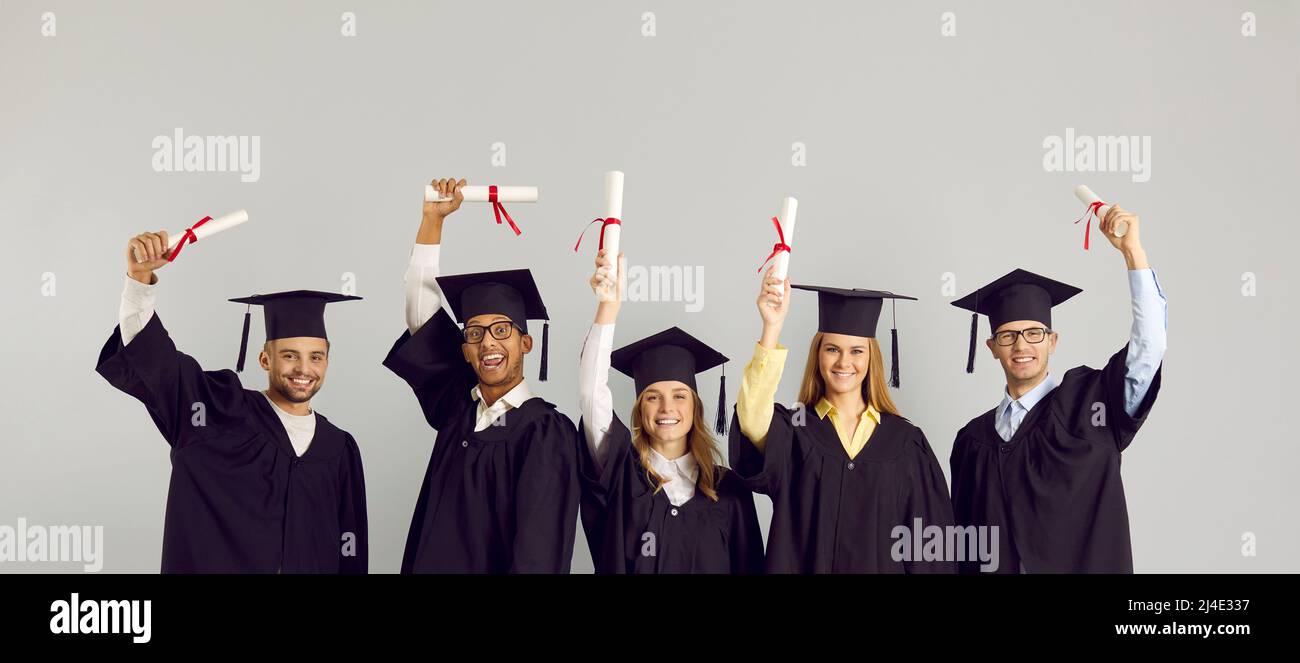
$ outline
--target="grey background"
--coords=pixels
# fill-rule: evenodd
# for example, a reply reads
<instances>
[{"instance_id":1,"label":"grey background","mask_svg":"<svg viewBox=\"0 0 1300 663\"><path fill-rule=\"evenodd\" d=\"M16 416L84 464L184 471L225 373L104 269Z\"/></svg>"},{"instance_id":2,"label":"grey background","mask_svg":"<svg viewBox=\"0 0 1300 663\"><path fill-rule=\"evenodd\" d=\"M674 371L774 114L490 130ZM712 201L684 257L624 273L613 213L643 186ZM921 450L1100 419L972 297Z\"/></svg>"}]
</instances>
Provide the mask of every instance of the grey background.
<instances>
[{"instance_id":1,"label":"grey background","mask_svg":"<svg viewBox=\"0 0 1300 663\"><path fill-rule=\"evenodd\" d=\"M798 282L890 289L922 298L898 307L904 383L896 402L927 434L945 468L956 429L1000 400L1002 372L983 352L975 375L964 374L968 319L941 291L943 273L954 273L958 295L1019 266L1078 285L1086 292L1055 313L1062 340L1051 365L1057 375L1078 364L1098 366L1127 339L1131 313L1122 257L1094 233L1093 250L1084 253L1073 186L1082 181L1142 216L1144 244L1169 299L1169 346L1160 401L1123 463L1138 572L1294 572L1300 559L1292 391L1297 177L1297 62L1300 13L1293 2L911 2L907 3L643 2L371 3L0 2L0 215L6 295L0 380L0 523L104 525L107 571L157 571L169 469L167 449L142 407L92 373L97 352L116 322L126 240L140 230L180 229L202 216L247 207L251 224L193 247L160 273L159 313L180 347L210 369L233 366L243 309L226 298L282 289L337 289L350 271L366 301L331 308L332 368L314 406L359 439L367 469L373 572L395 572L433 437L407 388L378 364L403 325L402 276L419 219L421 187L431 177L462 175L474 183L539 184L541 203L510 206L524 236L494 225L487 206L468 205L449 222L444 239L444 273L530 266L552 312L552 380L532 387L576 418L575 362L593 311L590 246L572 253L577 232L600 211L602 172L626 171L624 246L633 264L705 266L705 309L691 315L680 301L626 305L617 345L676 323L731 355L730 400L758 333L756 268L775 240L769 219L787 193L802 201L791 276ZM1126 173L1045 173L1042 140L1069 127L1084 135L1151 135L1152 178L1139 185ZM261 180L242 184L237 173L155 173L151 140L178 127L188 135L261 135ZM782 339L793 351L778 398L793 401L816 316L814 298L798 293ZM0 571L77 571L79 564L0 564ZM612 379L619 412L631 408L631 382ZM1257 13L1258 37L1240 36L1243 11ZM940 37L940 14L957 14L957 37ZM358 36L339 35L343 11L356 12ZM57 37L40 36L43 11L57 14ZM490 145L505 142L508 166L492 168ZM791 143L807 144L807 167L791 166ZM1240 554L1243 532L1258 536L1258 556ZM592 569L580 533L573 570ZM244 385L264 389L265 376L250 362ZM1241 296L1244 272L1258 276L1258 296ZM645 11L655 12L657 36L640 34ZM42 296L45 272L57 278L56 296ZM771 503L759 497L764 528Z\"/></svg>"}]
</instances>

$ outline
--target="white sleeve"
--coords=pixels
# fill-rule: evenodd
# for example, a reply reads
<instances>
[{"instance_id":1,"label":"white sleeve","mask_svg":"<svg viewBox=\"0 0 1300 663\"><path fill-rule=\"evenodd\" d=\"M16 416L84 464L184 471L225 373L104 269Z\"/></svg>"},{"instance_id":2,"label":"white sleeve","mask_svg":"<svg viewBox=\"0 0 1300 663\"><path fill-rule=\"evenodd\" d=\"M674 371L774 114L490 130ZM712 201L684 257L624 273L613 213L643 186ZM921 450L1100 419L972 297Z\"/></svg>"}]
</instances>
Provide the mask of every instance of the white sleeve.
<instances>
[{"instance_id":1,"label":"white sleeve","mask_svg":"<svg viewBox=\"0 0 1300 663\"><path fill-rule=\"evenodd\" d=\"M442 304L443 297L436 280L439 270L440 245L416 243L413 247L409 264L405 276L405 308L407 325L411 334L415 334L426 322L436 314Z\"/></svg>"},{"instance_id":2,"label":"white sleeve","mask_svg":"<svg viewBox=\"0 0 1300 663\"><path fill-rule=\"evenodd\" d=\"M119 313L119 323L120 335L123 345L127 345L144 327L154 315L154 306L157 284L145 285L127 275L121 298Z\"/></svg>"},{"instance_id":3,"label":"white sleeve","mask_svg":"<svg viewBox=\"0 0 1300 663\"><path fill-rule=\"evenodd\" d=\"M607 385L615 324L593 324L583 345L578 376L580 410L583 422L583 435L598 465L602 468L609 450L603 443L607 435L613 419L612 393Z\"/></svg>"}]
</instances>

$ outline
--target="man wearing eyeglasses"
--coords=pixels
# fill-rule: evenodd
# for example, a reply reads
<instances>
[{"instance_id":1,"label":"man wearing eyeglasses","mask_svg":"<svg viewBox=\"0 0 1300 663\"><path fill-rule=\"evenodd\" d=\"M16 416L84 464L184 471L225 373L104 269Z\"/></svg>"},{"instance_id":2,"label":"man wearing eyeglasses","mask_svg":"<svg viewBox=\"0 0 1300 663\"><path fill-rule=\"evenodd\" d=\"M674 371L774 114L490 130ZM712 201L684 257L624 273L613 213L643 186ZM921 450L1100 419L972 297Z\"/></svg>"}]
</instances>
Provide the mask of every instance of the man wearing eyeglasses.
<instances>
[{"instance_id":1,"label":"man wearing eyeglasses","mask_svg":"<svg viewBox=\"0 0 1300 663\"><path fill-rule=\"evenodd\" d=\"M528 269L438 276L443 222L462 204L465 180L452 178L432 181L446 202L427 202L406 276L406 330L396 342L383 363L412 387L428 424L438 432L408 535L401 572L466 573L569 572L575 536L579 495L576 426L551 404L532 394L523 374L524 357L534 346L526 322L549 317ZM545 381L547 333L543 328L541 378ZM464 327L459 327L442 305L444 301Z\"/></svg>"},{"instance_id":2,"label":"man wearing eyeglasses","mask_svg":"<svg viewBox=\"0 0 1300 663\"><path fill-rule=\"evenodd\" d=\"M999 406L973 419L957 434L950 460L954 513L959 527L998 527L999 572L1133 572L1127 511L1120 471L1121 452L1130 444L1153 405L1160 386L1161 367L1166 345L1166 301L1141 245L1139 218L1115 205L1101 222L1101 232L1125 258L1132 301L1133 321L1127 345L1111 356L1103 368L1075 367L1058 379L1047 366L1060 336L1051 323L1052 308L1082 291L1078 288L1018 269L952 304L973 312L967 372L973 372L978 316L988 315L991 333L985 344L1003 368L1007 384ZM962 572L979 572L978 560L958 564ZM1120 238L1113 229L1127 223L1127 232Z\"/></svg>"}]
</instances>

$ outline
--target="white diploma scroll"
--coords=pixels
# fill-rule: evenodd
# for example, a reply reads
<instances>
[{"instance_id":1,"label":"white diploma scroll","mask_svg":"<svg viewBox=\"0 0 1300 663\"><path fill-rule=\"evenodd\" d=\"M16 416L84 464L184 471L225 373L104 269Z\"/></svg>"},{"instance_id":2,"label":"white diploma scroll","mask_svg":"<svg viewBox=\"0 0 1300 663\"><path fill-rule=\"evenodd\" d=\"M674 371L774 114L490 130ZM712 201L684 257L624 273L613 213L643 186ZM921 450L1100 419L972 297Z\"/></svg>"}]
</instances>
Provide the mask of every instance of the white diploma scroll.
<instances>
[{"instance_id":1,"label":"white diploma scroll","mask_svg":"<svg viewBox=\"0 0 1300 663\"><path fill-rule=\"evenodd\" d=\"M792 248L797 212L798 202L796 198L788 196L783 199L780 214L778 218L781 226L785 244ZM776 277L782 280L787 279L790 253L786 251L780 251L775 258L776 262Z\"/></svg>"},{"instance_id":2,"label":"white diploma scroll","mask_svg":"<svg viewBox=\"0 0 1300 663\"><path fill-rule=\"evenodd\" d=\"M1080 184L1076 187L1075 192L1076 197L1082 202L1091 207L1093 204L1101 202L1103 203L1096 211L1096 215L1099 220L1104 218L1113 205L1105 204L1088 186ZM1116 237L1123 237L1127 231L1127 223L1119 222L1112 229L1112 234Z\"/></svg>"},{"instance_id":3,"label":"white diploma scroll","mask_svg":"<svg viewBox=\"0 0 1300 663\"><path fill-rule=\"evenodd\" d=\"M618 219L621 224L622 216L624 181L624 173L620 171L607 171L604 177L604 206L603 211L605 219ZM618 265L618 254L620 246L621 225L617 224L611 224L603 227L603 247L611 262L611 277L616 284L619 278Z\"/></svg>"},{"instance_id":4,"label":"white diploma scroll","mask_svg":"<svg viewBox=\"0 0 1300 663\"><path fill-rule=\"evenodd\" d=\"M539 194L536 186L497 186L497 201L503 203L537 202ZM489 202L489 193L490 187L485 185L465 185L461 190L465 202ZM441 197L438 191L431 185L425 185L425 202L446 202L451 201L452 197Z\"/></svg>"},{"instance_id":5,"label":"white diploma scroll","mask_svg":"<svg viewBox=\"0 0 1300 663\"><path fill-rule=\"evenodd\" d=\"M212 219L192 230L196 241L206 238L247 222L249 217L246 211L242 209ZM184 229L168 235L168 251L172 251L184 238L187 233Z\"/></svg>"}]
</instances>

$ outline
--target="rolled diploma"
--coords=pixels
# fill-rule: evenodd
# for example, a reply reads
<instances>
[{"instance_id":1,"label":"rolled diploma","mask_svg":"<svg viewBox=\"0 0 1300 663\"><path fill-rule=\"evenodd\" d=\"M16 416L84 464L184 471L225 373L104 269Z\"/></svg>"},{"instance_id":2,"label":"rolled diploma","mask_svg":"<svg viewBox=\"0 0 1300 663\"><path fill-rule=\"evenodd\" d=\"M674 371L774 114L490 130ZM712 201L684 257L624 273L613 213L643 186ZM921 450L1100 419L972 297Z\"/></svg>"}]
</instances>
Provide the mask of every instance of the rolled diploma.
<instances>
[{"instance_id":1,"label":"rolled diploma","mask_svg":"<svg viewBox=\"0 0 1300 663\"><path fill-rule=\"evenodd\" d=\"M620 171L607 171L604 177L604 218L615 218L622 222L622 211L624 180L624 173ZM620 244L621 225L612 224L603 227L604 238L603 245L612 264L611 275L614 282L618 283L618 255Z\"/></svg>"},{"instance_id":2,"label":"rolled diploma","mask_svg":"<svg viewBox=\"0 0 1300 663\"><path fill-rule=\"evenodd\" d=\"M779 218L785 242L788 246L793 247L793 240L798 204L796 198L787 196L783 200ZM786 251L780 251L776 257L776 278L783 280L787 277L790 253Z\"/></svg>"},{"instance_id":3,"label":"rolled diploma","mask_svg":"<svg viewBox=\"0 0 1300 663\"><path fill-rule=\"evenodd\" d=\"M193 233L197 241L224 231L247 222L249 217L246 211L242 209L215 218L193 229ZM169 235L168 249L172 251L185 235L185 229Z\"/></svg>"},{"instance_id":4,"label":"rolled diploma","mask_svg":"<svg viewBox=\"0 0 1300 663\"><path fill-rule=\"evenodd\" d=\"M538 202L538 187L532 186L498 186L498 202L506 203L531 202ZM461 190L465 202L489 202L489 186L483 185L466 185ZM446 202L453 199L449 197L441 197L435 188L431 185L425 185L425 202Z\"/></svg>"},{"instance_id":5,"label":"rolled diploma","mask_svg":"<svg viewBox=\"0 0 1300 663\"><path fill-rule=\"evenodd\" d=\"M1076 197L1081 201L1090 206L1095 203L1099 202L1103 202L1088 186L1081 184L1076 187L1075 192ZM1127 223L1121 222L1116 224L1112 230L1113 237L1123 237L1127 231ZM1097 210L1097 215L1099 219L1104 219L1112 205L1108 204L1103 204Z\"/></svg>"}]
</instances>

